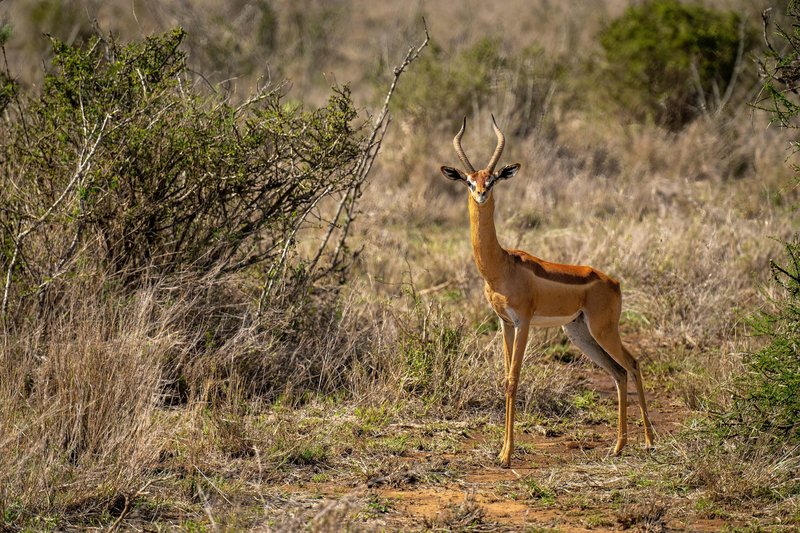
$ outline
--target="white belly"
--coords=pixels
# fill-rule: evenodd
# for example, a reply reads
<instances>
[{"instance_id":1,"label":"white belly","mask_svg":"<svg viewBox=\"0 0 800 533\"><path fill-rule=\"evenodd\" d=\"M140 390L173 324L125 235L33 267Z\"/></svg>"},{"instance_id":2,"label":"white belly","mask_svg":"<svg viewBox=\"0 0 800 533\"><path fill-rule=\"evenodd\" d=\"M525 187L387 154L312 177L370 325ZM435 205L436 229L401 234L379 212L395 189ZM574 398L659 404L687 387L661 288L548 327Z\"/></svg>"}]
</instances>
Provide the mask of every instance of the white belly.
<instances>
[{"instance_id":1,"label":"white belly","mask_svg":"<svg viewBox=\"0 0 800 533\"><path fill-rule=\"evenodd\" d=\"M557 317L534 315L531 321L531 326L538 327L558 327L569 323L576 319L579 316L580 310L574 314L569 316L555 316Z\"/></svg>"}]
</instances>

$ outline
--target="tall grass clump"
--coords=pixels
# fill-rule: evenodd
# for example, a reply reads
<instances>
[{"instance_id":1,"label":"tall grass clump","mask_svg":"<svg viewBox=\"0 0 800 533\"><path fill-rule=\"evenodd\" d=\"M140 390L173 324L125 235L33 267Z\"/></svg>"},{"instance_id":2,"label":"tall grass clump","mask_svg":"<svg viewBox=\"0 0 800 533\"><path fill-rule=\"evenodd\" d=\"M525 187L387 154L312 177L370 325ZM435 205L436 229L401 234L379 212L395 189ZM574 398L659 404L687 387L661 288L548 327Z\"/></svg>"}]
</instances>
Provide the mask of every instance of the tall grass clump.
<instances>
[{"instance_id":1,"label":"tall grass clump","mask_svg":"<svg viewBox=\"0 0 800 533\"><path fill-rule=\"evenodd\" d=\"M651 120L672 130L678 130L698 115L719 111L730 100L743 54L751 41L738 14L732 11L721 11L675 0L654 0L630 7L603 30L599 37L607 63L607 76L605 80L614 100L637 120Z\"/></svg>"},{"instance_id":2,"label":"tall grass clump","mask_svg":"<svg viewBox=\"0 0 800 533\"><path fill-rule=\"evenodd\" d=\"M459 412L465 407L481 405L491 401L492 383L482 377L482 371L490 354L485 349L481 349L469 333L464 319L454 323L452 317L447 316L439 305L425 302L412 293L410 309L402 316L395 319L398 330L396 348L399 352L395 360L401 365L396 374L402 376L403 390L433 406L445 406L453 412Z\"/></svg>"},{"instance_id":3,"label":"tall grass clump","mask_svg":"<svg viewBox=\"0 0 800 533\"><path fill-rule=\"evenodd\" d=\"M123 300L102 295L102 286L74 286L64 300L65 314L50 318L46 336L34 329L5 336L0 348L0 509L5 526L13 529L34 519L42 520L79 514L99 515L142 487L160 451L160 441L164 438L154 416L161 399L164 358L181 350L185 338L169 326L168 315L173 309L159 308L154 291L141 291Z\"/></svg>"}]
</instances>

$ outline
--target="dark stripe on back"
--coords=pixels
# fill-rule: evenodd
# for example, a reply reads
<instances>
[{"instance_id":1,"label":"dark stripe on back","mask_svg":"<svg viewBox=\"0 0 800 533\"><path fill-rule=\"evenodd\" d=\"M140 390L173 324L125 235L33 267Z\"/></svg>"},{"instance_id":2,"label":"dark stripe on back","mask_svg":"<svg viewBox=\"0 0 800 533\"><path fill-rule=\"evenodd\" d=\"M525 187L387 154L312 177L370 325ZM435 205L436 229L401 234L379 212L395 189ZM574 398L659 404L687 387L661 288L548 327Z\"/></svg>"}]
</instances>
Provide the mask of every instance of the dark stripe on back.
<instances>
[{"instance_id":1,"label":"dark stripe on back","mask_svg":"<svg viewBox=\"0 0 800 533\"><path fill-rule=\"evenodd\" d=\"M514 259L516 263L532 271L538 277L550 281L565 284L578 285L582 285L596 281L601 279L597 272L588 267L576 267L586 269L586 275L572 274L564 272L552 271L546 270L542 265L535 261L526 253L514 250L515 251L508 251L509 255Z\"/></svg>"}]
</instances>

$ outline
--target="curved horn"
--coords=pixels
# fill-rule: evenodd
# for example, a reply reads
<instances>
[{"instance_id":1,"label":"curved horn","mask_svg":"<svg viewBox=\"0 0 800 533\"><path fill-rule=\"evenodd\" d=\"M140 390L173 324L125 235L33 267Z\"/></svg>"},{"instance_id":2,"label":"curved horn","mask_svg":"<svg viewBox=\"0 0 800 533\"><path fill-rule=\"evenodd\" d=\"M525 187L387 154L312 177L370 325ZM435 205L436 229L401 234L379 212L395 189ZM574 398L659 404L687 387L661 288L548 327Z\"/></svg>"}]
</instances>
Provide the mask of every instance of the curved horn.
<instances>
[{"instance_id":1,"label":"curved horn","mask_svg":"<svg viewBox=\"0 0 800 533\"><path fill-rule=\"evenodd\" d=\"M505 138L503 134L498 127L494 117L492 113L492 123L493 129L497 137L498 142L495 150L490 161L487 166L487 170L491 173L498 162L502 154L504 148L505 142Z\"/></svg>"},{"instance_id":2,"label":"curved horn","mask_svg":"<svg viewBox=\"0 0 800 533\"><path fill-rule=\"evenodd\" d=\"M461 139L465 131L466 123L466 117L465 115L461 128L454 138L453 143L456 152L459 158L466 168L469 173L475 172L475 169L469 161L461 145Z\"/></svg>"}]
</instances>

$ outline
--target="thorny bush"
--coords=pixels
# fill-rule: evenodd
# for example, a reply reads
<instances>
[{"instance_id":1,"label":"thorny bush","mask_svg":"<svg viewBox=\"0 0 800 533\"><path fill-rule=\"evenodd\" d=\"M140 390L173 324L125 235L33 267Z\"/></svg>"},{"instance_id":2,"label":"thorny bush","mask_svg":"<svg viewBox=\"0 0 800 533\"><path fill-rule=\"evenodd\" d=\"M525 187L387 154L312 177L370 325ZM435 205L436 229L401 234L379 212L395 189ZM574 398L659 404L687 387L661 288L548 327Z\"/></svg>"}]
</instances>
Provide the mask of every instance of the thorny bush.
<instances>
[{"instance_id":1,"label":"thorny bush","mask_svg":"<svg viewBox=\"0 0 800 533\"><path fill-rule=\"evenodd\" d=\"M748 437L766 434L790 441L800 442L800 243L785 243L787 265L771 264L775 284L783 291L773 302L775 309L771 311L763 311L752 319L753 332L767 340L767 344L761 349L745 356L746 371L737 379L732 412L724 427L728 432Z\"/></svg>"},{"instance_id":2,"label":"thorny bush","mask_svg":"<svg viewBox=\"0 0 800 533\"><path fill-rule=\"evenodd\" d=\"M320 253L304 262L291 253L298 232L319 213L326 197L344 194L358 177L357 168L367 148L360 126L352 126L357 115L347 88L334 88L326 106L310 110L285 102L282 87L266 87L239 106L197 84L187 72L185 55L179 47L186 33L179 29L163 35L120 46L112 37L95 36L84 47L71 47L54 40L52 71L46 77L41 94L23 96L3 127L0 157L0 266L3 276L3 312L24 309L27 301L38 301L40 313L57 298L59 282L90 272L104 272L127 288L177 273L214 271L222 274L250 269L280 288L334 271L344 262L346 247L338 246L336 254Z\"/></svg>"}]
</instances>

